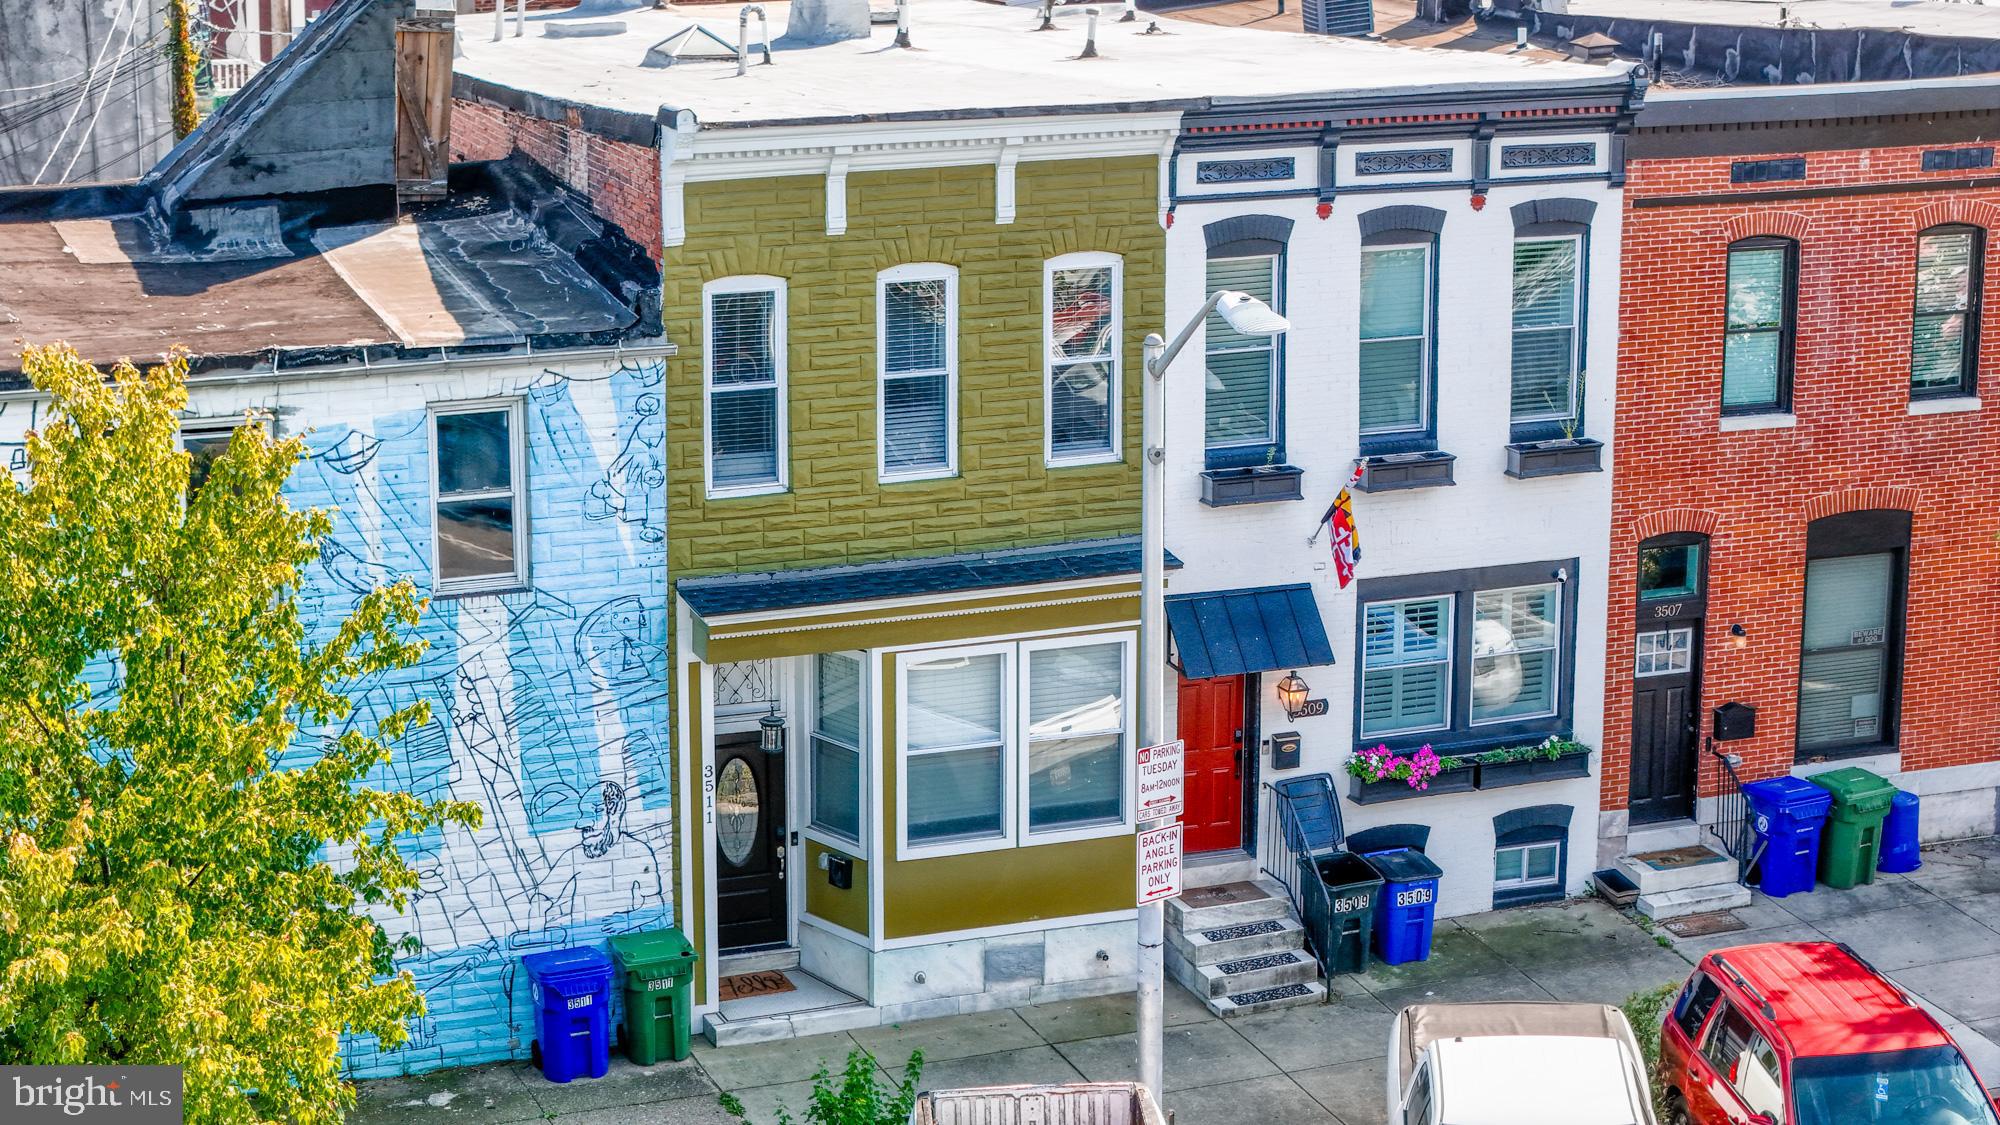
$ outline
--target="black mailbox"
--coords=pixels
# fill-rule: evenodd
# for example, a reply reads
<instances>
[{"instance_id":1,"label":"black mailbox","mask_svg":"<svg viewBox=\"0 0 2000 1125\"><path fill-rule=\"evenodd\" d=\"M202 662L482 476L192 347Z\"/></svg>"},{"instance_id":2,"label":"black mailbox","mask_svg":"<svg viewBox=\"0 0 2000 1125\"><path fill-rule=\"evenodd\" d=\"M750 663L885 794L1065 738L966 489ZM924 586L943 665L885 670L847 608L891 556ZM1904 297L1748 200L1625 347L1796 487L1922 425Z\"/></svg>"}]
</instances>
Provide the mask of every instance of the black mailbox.
<instances>
[{"instance_id":1,"label":"black mailbox","mask_svg":"<svg viewBox=\"0 0 2000 1125\"><path fill-rule=\"evenodd\" d=\"M826 857L828 881L831 887L844 890L851 889L853 884L853 860L847 856L828 854Z\"/></svg>"},{"instance_id":2,"label":"black mailbox","mask_svg":"<svg viewBox=\"0 0 2000 1125\"><path fill-rule=\"evenodd\" d=\"M1753 706L1735 702L1729 702L1716 707L1713 712L1713 737L1718 741L1726 742L1751 738L1755 733L1756 710Z\"/></svg>"},{"instance_id":3,"label":"black mailbox","mask_svg":"<svg viewBox=\"0 0 2000 1125\"><path fill-rule=\"evenodd\" d=\"M1287 770L1299 768L1301 762L1301 736L1296 732L1276 732L1271 737L1271 769L1276 770Z\"/></svg>"}]
</instances>

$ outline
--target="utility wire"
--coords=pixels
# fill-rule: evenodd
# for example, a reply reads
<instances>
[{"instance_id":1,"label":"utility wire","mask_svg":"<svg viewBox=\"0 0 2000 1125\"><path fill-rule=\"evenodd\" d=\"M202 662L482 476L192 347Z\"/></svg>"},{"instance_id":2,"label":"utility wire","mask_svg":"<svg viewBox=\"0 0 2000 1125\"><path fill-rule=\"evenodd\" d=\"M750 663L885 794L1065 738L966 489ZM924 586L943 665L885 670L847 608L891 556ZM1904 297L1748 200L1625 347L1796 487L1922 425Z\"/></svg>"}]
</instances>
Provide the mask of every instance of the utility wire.
<instances>
[{"instance_id":1,"label":"utility wire","mask_svg":"<svg viewBox=\"0 0 2000 1125\"><path fill-rule=\"evenodd\" d=\"M85 90L94 82L119 24L137 10L137 0L127 0L126 4L114 21L111 32L107 34L86 77ZM62 129L51 143L48 153L32 182L39 185L58 151L88 96L80 95Z\"/></svg>"},{"instance_id":2,"label":"utility wire","mask_svg":"<svg viewBox=\"0 0 2000 1125\"><path fill-rule=\"evenodd\" d=\"M77 139L74 150L59 182L67 181L88 144L107 102L110 91L117 83L117 76L114 71L104 83L89 121ZM126 25L121 45L129 42L138 21L134 19Z\"/></svg>"}]
</instances>

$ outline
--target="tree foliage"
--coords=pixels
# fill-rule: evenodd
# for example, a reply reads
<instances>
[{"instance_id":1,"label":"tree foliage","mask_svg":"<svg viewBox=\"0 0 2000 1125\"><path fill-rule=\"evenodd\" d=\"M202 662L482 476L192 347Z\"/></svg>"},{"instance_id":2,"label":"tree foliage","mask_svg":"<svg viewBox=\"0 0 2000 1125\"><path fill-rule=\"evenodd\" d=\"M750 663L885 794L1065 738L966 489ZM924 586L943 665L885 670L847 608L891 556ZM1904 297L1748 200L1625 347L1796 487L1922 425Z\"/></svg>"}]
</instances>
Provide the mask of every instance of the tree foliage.
<instances>
[{"instance_id":1,"label":"tree foliage","mask_svg":"<svg viewBox=\"0 0 2000 1125\"><path fill-rule=\"evenodd\" d=\"M477 807L370 789L362 782L406 728L429 721L421 704L392 714L372 731L340 730L351 709L343 687L416 661L423 645L407 638L425 604L407 581L373 590L334 631L310 630L295 597L332 524L327 512L293 510L280 491L304 447L243 426L190 496L190 460L175 435L186 395L183 359L142 372L125 363L106 376L64 347L28 350L23 368L53 406L29 441L26 486L0 489L0 1063L181 1064L189 1122L337 1122L354 1097L338 1070L342 1034L372 1034L394 1044L423 1005L407 973L389 974L394 951L360 904L402 904L416 877L394 848L397 839L451 822L477 826Z\"/></svg>"}]
</instances>

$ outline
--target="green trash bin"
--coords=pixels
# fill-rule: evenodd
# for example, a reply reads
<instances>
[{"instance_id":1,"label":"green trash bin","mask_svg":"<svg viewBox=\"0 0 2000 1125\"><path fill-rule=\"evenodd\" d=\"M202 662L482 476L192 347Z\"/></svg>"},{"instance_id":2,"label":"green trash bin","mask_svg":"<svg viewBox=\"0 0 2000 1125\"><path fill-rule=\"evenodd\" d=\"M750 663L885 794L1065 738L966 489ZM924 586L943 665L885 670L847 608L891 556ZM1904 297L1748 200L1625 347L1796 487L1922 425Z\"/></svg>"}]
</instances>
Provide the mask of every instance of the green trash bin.
<instances>
[{"instance_id":1,"label":"green trash bin","mask_svg":"<svg viewBox=\"0 0 2000 1125\"><path fill-rule=\"evenodd\" d=\"M1812 776L1808 780L1830 792L1833 804L1824 828L1818 880L1829 886L1842 889L1873 882L1880 850L1883 822L1891 807L1896 790L1891 782L1865 769L1850 767Z\"/></svg>"},{"instance_id":2,"label":"green trash bin","mask_svg":"<svg viewBox=\"0 0 2000 1125\"><path fill-rule=\"evenodd\" d=\"M610 942L615 959L624 973L625 1018L620 1030L620 1041L627 1056L635 1065L651 1065L664 1059L685 1060L690 1054L691 983L697 956L686 938L678 928L614 936Z\"/></svg>"}]
</instances>

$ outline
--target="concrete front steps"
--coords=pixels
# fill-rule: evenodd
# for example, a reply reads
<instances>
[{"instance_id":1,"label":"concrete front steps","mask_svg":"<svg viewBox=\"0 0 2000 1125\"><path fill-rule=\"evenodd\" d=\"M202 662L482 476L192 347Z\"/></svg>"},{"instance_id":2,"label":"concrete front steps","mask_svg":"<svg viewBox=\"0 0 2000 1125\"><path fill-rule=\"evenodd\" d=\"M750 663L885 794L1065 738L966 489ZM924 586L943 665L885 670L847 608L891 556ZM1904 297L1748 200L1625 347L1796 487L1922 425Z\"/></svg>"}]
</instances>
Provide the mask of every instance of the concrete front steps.
<instances>
[{"instance_id":1,"label":"concrete front steps","mask_svg":"<svg viewBox=\"0 0 2000 1125\"><path fill-rule=\"evenodd\" d=\"M1635 909L1648 918L1660 921L1747 906L1751 900L1751 891L1737 882L1741 866L1735 859L1702 842L1624 856L1618 860L1618 870L1640 888Z\"/></svg>"},{"instance_id":2,"label":"concrete front steps","mask_svg":"<svg viewBox=\"0 0 2000 1125\"><path fill-rule=\"evenodd\" d=\"M1284 888L1273 880L1261 876L1221 885L1189 889L1184 897L1167 903L1165 956L1168 972L1218 1015L1231 1016L1324 1001L1326 993L1317 962L1305 946L1304 928L1294 914Z\"/></svg>"}]
</instances>

